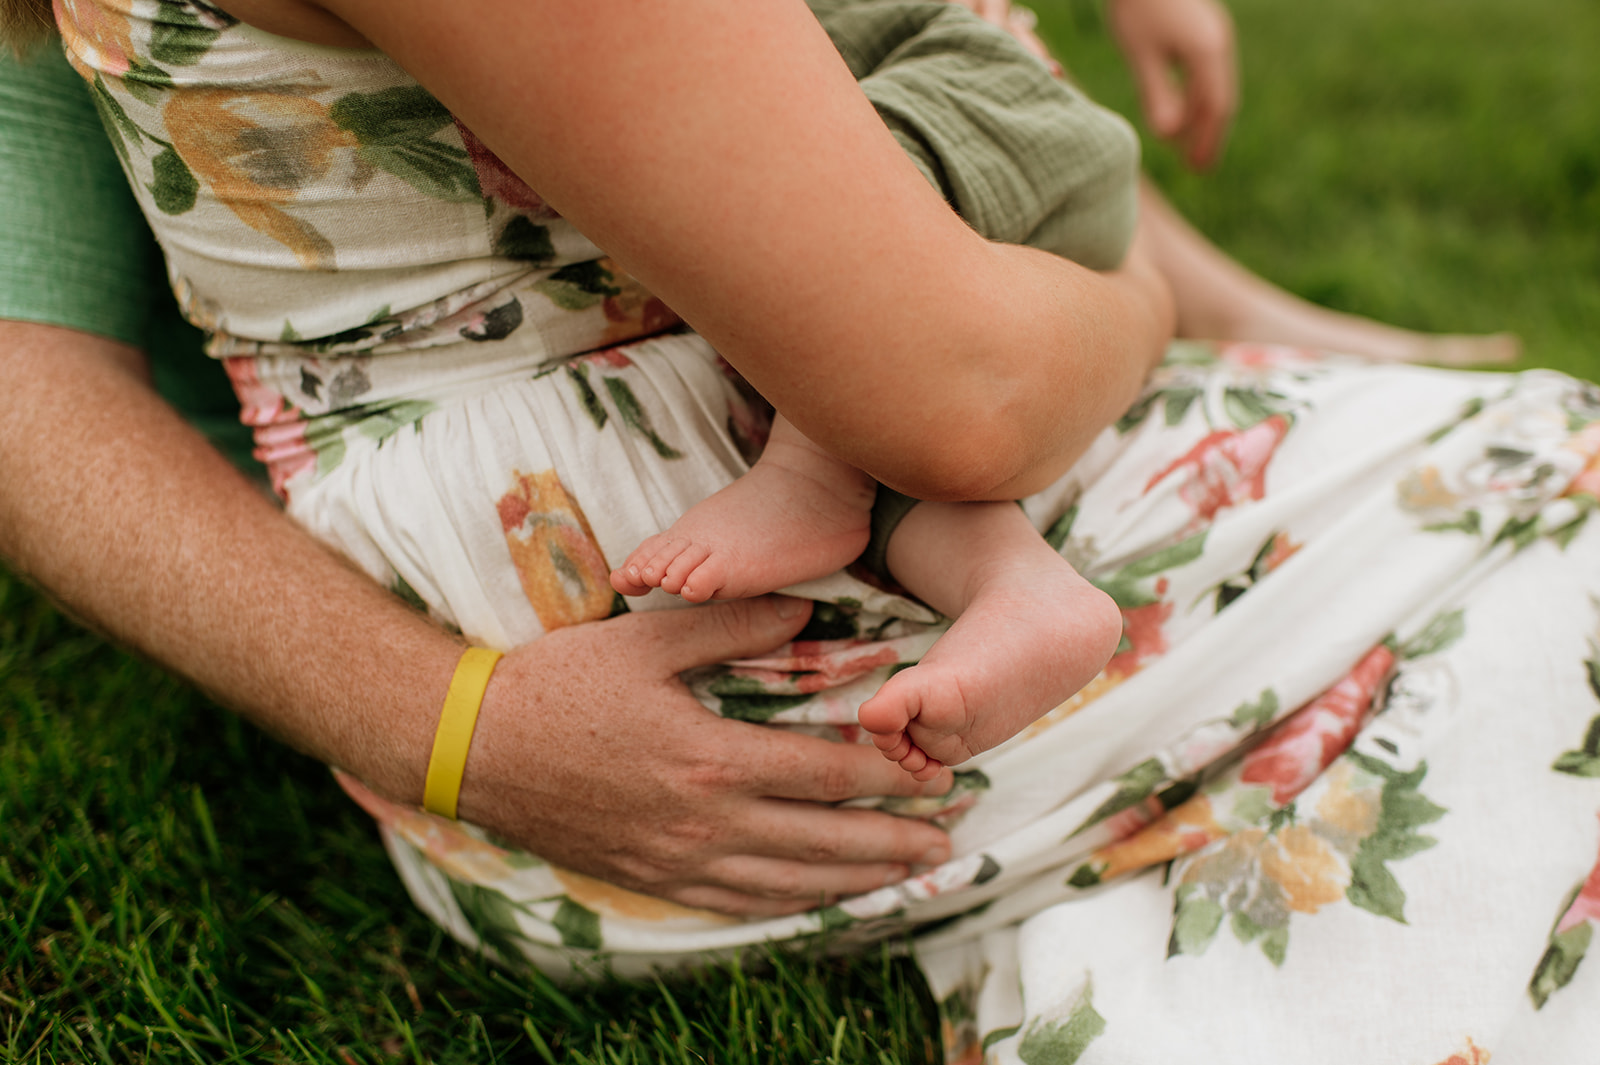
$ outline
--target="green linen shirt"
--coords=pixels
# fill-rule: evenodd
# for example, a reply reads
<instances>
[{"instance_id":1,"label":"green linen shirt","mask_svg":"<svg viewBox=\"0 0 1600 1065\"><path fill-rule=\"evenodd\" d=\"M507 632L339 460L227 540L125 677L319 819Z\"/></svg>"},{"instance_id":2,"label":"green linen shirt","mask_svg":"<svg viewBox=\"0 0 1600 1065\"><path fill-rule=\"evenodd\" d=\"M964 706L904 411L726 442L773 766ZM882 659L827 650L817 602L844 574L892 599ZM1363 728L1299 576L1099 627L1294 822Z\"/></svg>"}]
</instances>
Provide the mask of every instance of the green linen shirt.
<instances>
[{"instance_id":1,"label":"green linen shirt","mask_svg":"<svg viewBox=\"0 0 1600 1065\"><path fill-rule=\"evenodd\" d=\"M0 286L0 318L62 326L133 344L149 353L158 390L242 469L255 473L249 430L238 422L238 405L221 365L204 354L202 335L182 319L168 289L161 254L136 205L86 87L52 44L21 62L0 48Z\"/></svg>"}]
</instances>

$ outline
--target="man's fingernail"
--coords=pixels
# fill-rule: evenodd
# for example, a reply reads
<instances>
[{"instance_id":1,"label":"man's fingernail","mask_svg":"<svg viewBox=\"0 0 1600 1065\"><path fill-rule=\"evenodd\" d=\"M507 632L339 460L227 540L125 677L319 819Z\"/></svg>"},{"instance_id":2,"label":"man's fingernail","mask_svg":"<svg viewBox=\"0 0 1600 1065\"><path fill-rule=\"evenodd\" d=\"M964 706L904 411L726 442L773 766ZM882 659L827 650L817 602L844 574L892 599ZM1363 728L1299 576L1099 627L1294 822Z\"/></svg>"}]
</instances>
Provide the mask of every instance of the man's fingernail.
<instances>
[{"instance_id":1,"label":"man's fingernail","mask_svg":"<svg viewBox=\"0 0 1600 1065\"><path fill-rule=\"evenodd\" d=\"M775 596L776 611L780 619L788 620L793 618L804 609L805 605L804 601L798 598L787 596Z\"/></svg>"},{"instance_id":2,"label":"man's fingernail","mask_svg":"<svg viewBox=\"0 0 1600 1065\"><path fill-rule=\"evenodd\" d=\"M899 865L895 865L886 873L883 882L883 886L890 886L904 881L910 874L910 870L907 866Z\"/></svg>"},{"instance_id":3,"label":"man's fingernail","mask_svg":"<svg viewBox=\"0 0 1600 1065\"><path fill-rule=\"evenodd\" d=\"M941 844L930 848L920 857L919 864L926 865L935 865L943 863L949 856L948 846Z\"/></svg>"}]
</instances>

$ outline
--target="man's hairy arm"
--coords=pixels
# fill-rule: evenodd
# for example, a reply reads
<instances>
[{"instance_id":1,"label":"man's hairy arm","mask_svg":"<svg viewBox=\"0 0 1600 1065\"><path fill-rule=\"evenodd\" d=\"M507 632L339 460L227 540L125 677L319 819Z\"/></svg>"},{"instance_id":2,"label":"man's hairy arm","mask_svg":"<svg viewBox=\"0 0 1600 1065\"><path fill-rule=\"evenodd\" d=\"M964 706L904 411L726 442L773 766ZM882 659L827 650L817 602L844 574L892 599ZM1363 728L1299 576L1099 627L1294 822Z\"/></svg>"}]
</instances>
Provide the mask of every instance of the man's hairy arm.
<instances>
[{"instance_id":1,"label":"man's hairy arm","mask_svg":"<svg viewBox=\"0 0 1600 1065\"><path fill-rule=\"evenodd\" d=\"M89 624L188 678L240 713L310 755L348 769L391 800L418 803L437 714L462 645L309 538L151 391L134 348L74 330L0 320L0 471L0 556ZM869 750L786 735L718 718L693 701L676 677L680 670L712 660L764 652L792 636L806 619L803 606L782 615L770 599L698 611L628 617L565 630L508 654L490 683L462 792L462 814L567 867L680 901L743 913L786 912L814 905L818 898L869 890L949 851L944 835L929 826L885 815L795 802L914 792L914 782Z\"/></svg>"}]
</instances>

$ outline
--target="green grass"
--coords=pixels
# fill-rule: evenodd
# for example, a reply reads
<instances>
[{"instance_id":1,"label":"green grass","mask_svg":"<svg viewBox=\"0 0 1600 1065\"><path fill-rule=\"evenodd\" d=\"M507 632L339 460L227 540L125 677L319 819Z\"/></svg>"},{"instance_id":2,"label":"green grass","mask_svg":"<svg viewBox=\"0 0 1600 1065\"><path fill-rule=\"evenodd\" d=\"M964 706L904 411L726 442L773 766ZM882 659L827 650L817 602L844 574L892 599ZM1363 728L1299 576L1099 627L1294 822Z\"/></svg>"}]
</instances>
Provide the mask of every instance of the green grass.
<instances>
[{"instance_id":1,"label":"green grass","mask_svg":"<svg viewBox=\"0 0 1600 1065\"><path fill-rule=\"evenodd\" d=\"M761 972L720 967L671 984L561 992L537 977L504 973L454 946L411 908L368 824L319 767L266 739L176 681L85 634L14 579L0 572L0 1061L301 1062L914 1062L932 1059L935 1027L912 967L881 951L853 961L775 956ZM1308 297L1409 325L1442 330L1516 330L1528 341L1529 362L1600 378L1600 68L1588 43L1600 38L1600 9L1585 0L1418 0L1404 5L1358 0L1316 10L1278 0L1234 0L1244 58L1244 106L1225 161L1213 176L1188 176L1165 149L1150 147L1147 161L1185 211L1245 263ZM1133 99L1092 0L1060 0L1041 13L1080 79L1118 106Z\"/></svg>"},{"instance_id":2,"label":"green grass","mask_svg":"<svg viewBox=\"0 0 1600 1065\"><path fill-rule=\"evenodd\" d=\"M1600 105L1600 67L1591 43L1600 39L1600 7L1578 0L1539 0L1515 5L1483 0L1347 0L1331 8L1273 0L1228 0L1239 27L1243 103L1223 161L1209 176L1188 174L1170 150L1146 138L1146 165L1182 210L1206 233L1255 271L1315 301L1411 327L1454 332L1513 330L1526 340L1527 362L1600 380ZM1130 115L1137 109L1132 85L1102 28L1099 0L1063 0L1040 8L1042 29L1059 42L1075 75L1098 98Z\"/></svg>"}]
</instances>

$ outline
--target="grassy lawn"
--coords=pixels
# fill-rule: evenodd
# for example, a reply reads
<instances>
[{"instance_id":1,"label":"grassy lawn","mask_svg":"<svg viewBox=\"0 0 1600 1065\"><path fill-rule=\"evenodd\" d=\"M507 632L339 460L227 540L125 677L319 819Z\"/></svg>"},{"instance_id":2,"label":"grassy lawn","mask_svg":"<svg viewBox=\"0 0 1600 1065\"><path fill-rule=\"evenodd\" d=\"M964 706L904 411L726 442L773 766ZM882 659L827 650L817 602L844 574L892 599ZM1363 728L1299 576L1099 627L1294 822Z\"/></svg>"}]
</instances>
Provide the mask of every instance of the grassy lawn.
<instances>
[{"instance_id":1,"label":"grassy lawn","mask_svg":"<svg viewBox=\"0 0 1600 1065\"><path fill-rule=\"evenodd\" d=\"M256 733L180 683L86 634L0 570L0 1061L505 1062L915 1062L933 1058L930 1009L911 966L883 951L852 961L777 957L759 971L721 968L668 984L561 992L540 978L503 973L456 947L412 910L365 817L340 794L324 770ZM1163 148L1148 147L1148 166L1199 226L1254 269L1313 299L1408 325L1450 331L1515 330L1528 341L1528 362L1600 378L1600 70L1589 43L1600 39L1600 9L1586 0L1419 0L1405 5L1359 0L1316 10L1281 0L1233 0L1244 59L1244 107L1224 162L1212 176L1189 176ZM1081 80L1111 104L1130 108L1133 94L1103 30L1097 0L1052 0L1040 16Z\"/></svg>"}]
</instances>

